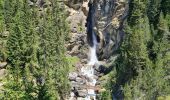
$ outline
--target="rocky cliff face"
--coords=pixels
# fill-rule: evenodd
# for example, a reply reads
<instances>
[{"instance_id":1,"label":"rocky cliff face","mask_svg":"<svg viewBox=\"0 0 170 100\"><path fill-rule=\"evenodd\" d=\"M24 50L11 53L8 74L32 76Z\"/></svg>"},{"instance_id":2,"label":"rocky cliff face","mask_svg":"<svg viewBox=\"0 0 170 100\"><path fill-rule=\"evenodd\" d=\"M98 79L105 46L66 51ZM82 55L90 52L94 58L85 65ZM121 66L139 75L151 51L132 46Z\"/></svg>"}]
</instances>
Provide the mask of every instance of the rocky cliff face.
<instances>
[{"instance_id":1,"label":"rocky cliff face","mask_svg":"<svg viewBox=\"0 0 170 100\"><path fill-rule=\"evenodd\" d=\"M127 13L127 7L126 4L128 3L124 1L126 0L94 0L89 3L89 6L93 12L92 14L92 18L90 19L94 20L90 23L92 26L92 31L96 33L98 37L99 46L98 47L98 51L99 59L108 59L112 53L114 53L118 47L123 37L122 24ZM90 38L90 32L88 32L88 40L91 41ZM88 23L88 20L87 21Z\"/></svg>"},{"instance_id":2,"label":"rocky cliff face","mask_svg":"<svg viewBox=\"0 0 170 100\"><path fill-rule=\"evenodd\" d=\"M123 29L123 24L124 20L126 17L128 9L128 4L127 6L128 0L81 0L68 0L68 1L64 3L67 5L67 9L69 13L68 21L70 21L72 33L73 37L72 35L71 40L77 36L79 36L83 38L83 40L79 40L82 42L86 44L87 42L89 45L93 45L91 44L92 42L91 37L92 32L95 32L96 35L99 43L97 52L99 60L107 59L116 51L119 46L119 44L121 41L123 37L124 33L122 29ZM75 50L74 46L72 49L74 49L72 52L76 51ZM80 46L84 46L84 44L80 44ZM80 31L81 28L84 31ZM90 8L90 12L89 10Z\"/></svg>"},{"instance_id":3,"label":"rocky cliff face","mask_svg":"<svg viewBox=\"0 0 170 100\"><path fill-rule=\"evenodd\" d=\"M81 60L74 66L78 69L74 72L70 73L70 78L72 85L73 91L80 91L79 93L82 97L87 95L86 94L87 92L85 87L80 86L78 81L76 81L77 79L85 81L89 79L84 76L82 76L80 71L81 67L82 67L86 66L88 59L88 46L93 46L92 33L96 34L97 39L98 43L97 48L97 52L98 58L100 62L108 63L115 56L114 54L118 48L122 40L124 35L123 28L124 19L126 18L128 10L128 0L68 0L66 1L65 2L67 11L69 12L69 15L67 19L70 23L71 32L70 39L67 44L67 54L72 56L76 56ZM102 69L107 71L108 70L101 66L99 67L100 66L96 67L95 66L95 71L96 79L101 76L102 70L99 69L103 68ZM100 86L100 82L97 82L97 87L92 87L95 88L93 89L98 91ZM85 92L80 92L83 91Z\"/></svg>"}]
</instances>

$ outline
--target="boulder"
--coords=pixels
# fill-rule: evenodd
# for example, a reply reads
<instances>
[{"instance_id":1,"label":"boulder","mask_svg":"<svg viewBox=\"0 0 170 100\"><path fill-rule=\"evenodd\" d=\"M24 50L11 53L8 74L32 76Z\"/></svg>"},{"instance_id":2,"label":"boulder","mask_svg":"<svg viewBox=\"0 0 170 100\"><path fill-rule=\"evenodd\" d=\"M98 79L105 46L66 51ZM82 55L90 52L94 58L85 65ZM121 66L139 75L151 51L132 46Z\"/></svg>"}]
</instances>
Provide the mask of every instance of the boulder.
<instances>
[{"instance_id":1,"label":"boulder","mask_svg":"<svg viewBox=\"0 0 170 100\"><path fill-rule=\"evenodd\" d=\"M0 72L0 78L2 78L6 76L7 72L7 70L5 69L1 69Z\"/></svg>"},{"instance_id":2,"label":"boulder","mask_svg":"<svg viewBox=\"0 0 170 100\"><path fill-rule=\"evenodd\" d=\"M79 75L75 72L71 72L70 74L69 72L69 80L73 80L71 81L76 80L76 77Z\"/></svg>"},{"instance_id":3,"label":"boulder","mask_svg":"<svg viewBox=\"0 0 170 100\"><path fill-rule=\"evenodd\" d=\"M76 88L80 86L77 82L73 81L71 81L71 85L73 89L73 87Z\"/></svg>"},{"instance_id":4,"label":"boulder","mask_svg":"<svg viewBox=\"0 0 170 100\"><path fill-rule=\"evenodd\" d=\"M85 78L88 82L92 82L94 80L90 77L85 76Z\"/></svg>"},{"instance_id":5,"label":"boulder","mask_svg":"<svg viewBox=\"0 0 170 100\"><path fill-rule=\"evenodd\" d=\"M78 92L78 96L81 97L86 97L87 93L88 93L87 90L83 89L85 90L79 90Z\"/></svg>"},{"instance_id":6,"label":"boulder","mask_svg":"<svg viewBox=\"0 0 170 100\"><path fill-rule=\"evenodd\" d=\"M77 55L79 52L79 46L77 45L75 45L72 49L70 53L72 55Z\"/></svg>"},{"instance_id":7,"label":"boulder","mask_svg":"<svg viewBox=\"0 0 170 100\"><path fill-rule=\"evenodd\" d=\"M83 78L77 77L76 80L76 82L84 84L82 83L85 83L85 80Z\"/></svg>"},{"instance_id":8,"label":"boulder","mask_svg":"<svg viewBox=\"0 0 170 100\"><path fill-rule=\"evenodd\" d=\"M89 10L88 5L88 0L87 0L85 1L84 1L81 9L83 12L86 17L88 14L88 8Z\"/></svg>"},{"instance_id":9,"label":"boulder","mask_svg":"<svg viewBox=\"0 0 170 100\"><path fill-rule=\"evenodd\" d=\"M7 62L0 62L0 69L4 68L7 64Z\"/></svg>"}]
</instances>

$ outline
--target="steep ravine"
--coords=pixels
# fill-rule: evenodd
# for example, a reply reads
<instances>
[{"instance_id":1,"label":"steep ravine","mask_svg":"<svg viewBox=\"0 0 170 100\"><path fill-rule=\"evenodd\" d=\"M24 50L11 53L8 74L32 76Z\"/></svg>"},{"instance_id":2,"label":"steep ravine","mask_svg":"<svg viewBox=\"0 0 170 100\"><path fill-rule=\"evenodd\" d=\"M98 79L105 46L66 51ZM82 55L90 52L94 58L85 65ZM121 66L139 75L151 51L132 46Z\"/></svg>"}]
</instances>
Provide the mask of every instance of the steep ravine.
<instances>
[{"instance_id":1,"label":"steep ravine","mask_svg":"<svg viewBox=\"0 0 170 100\"><path fill-rule=\"evenodd\" d=\"M111 69L105 69L103 66L107 65L115 59L116 55L116 51L119 46L119 45L122 40L124 35L123 28L123 23L128 11L127 0L89 0L67 0L69 1L64 4L68 5L66 7L69 13L69 15L67 19L70 23L71 32L70 39L67 44L67 54L71 56L75 56L79 58L81 60L73 66L77 69L71 73L70 71L69 78L71 82L71 87L70 100L75 100L76 98L80 100L93 100L97 99L98 100L98 95L102 89L101 83L103 83L99 81L99 79L103 74L107 74L110 70Z\"/></svg>"}]
</instances>

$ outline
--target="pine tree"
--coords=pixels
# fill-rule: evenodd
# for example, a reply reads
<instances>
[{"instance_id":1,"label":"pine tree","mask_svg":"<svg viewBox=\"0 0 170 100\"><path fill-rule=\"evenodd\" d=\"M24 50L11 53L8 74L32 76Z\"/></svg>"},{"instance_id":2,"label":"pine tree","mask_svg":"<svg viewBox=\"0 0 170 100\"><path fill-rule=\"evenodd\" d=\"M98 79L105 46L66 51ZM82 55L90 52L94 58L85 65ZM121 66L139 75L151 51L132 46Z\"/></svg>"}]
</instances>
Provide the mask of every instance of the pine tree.
<instances>
[{"instance_id":1,"label":"pine tree","mask_svg":"<svg viewBox=\"0 0 170 100\"><path fill-rule=\"evenodd\" d=\"M149 25L149 21L146 15L147 15L147 3L146 1L132 0L130 3L130 12L127 20L126 29L126 37L122 45L121 50L121 55L118 61L118 68L117 66L118 75L117 84L119 84L123 86L123 88L124 98L129 100L134 99L143 99L148 100L152 99L156 97L157 93L156 94L154 90L157 88L153 87L157 84L153 84L158 81L156 80L157 76L155 78L151 79L153 75L157 75L158 74L154 72L154 66L148 57L147 44L151 38L151 33Z\"/></svg>"},{"instance_id":2,"label":"pine tree","mask_svg":"<svg viewBox=\"0 0 170 100\"><path fill-rule=\"evenodd\" d=\"M9 33L5 31L4 17L3 14L3 7L4 1L2 0L0 2L0 61L5 61L6 57L5 51L6 49L5 50L6 44L6 42L8 34L6 33Z\"/></svg>"},{"instance_id":3,"label":"pine tree","mask_svg":"<svg viewBox=\"0 0 170 100\"><path fill-rule=\"evenodd\" d=\"M168 74L167 75L167 70L169 70L168 59L168 51L169 45L168 40L169 28L167 22L170 22L166 19L165 15L168 16L167 12L163 15L161 12L161 4L162 2L158 0L150 0L149 4L148 5L146 1L132 0L130 4L130 11L127 22L128 22L126 26L126 36L125 40L122 45L121 50L121 55L118 60L117 65L118 63L118 69L117 67L118 75L117 84L121 84L123 87L124 98L129 100L136 99L144 99L146 100L157 99L157 97L164 95L168 95L169 91L168 86L169 88L169 82L165 78ZM168 9L169 8L164 8L164 10ZM147 19L148 16L149 22ZM149 5L149 7L145 6ZM147 10L147 15L146 13Z\"/></svg>"},{"instance_id":4,"label":"pine tree","mask_svg":"<svg viewBox=\"0 0 170 100\"><path fill-rule=\"evenodd\" d=\"M9 28L10 35L7 42L7 46L8 62L10 65L8 68L10 73L9 74L7 80L9 80L5 86L6 90L4 96L6 96L12 99L31 99L35 98L30 94L36 92L34 91L33 90L33 85L32 80L33 82L33 77L31 76L31 72L30 68L31 64L30 63L32 58L31 58L33 54L33 44L32 46L33 40L33 30L30 22L32 17L30 12L29 9L27 0L22 1L16 0L15 3L16 10L15 15L13 18L13 22L9 24L8 28ZM12 89L15 88L17 89Z\"/></svg>"},{"instance_id":5,"label":"pine tree","mask_svg":"<svg viewBox=\"0 0 170 100\"><path fill-rule=\"evenodd\" d=\"M61 9L57 1L53 1L52 3L52 7L51 9L49 8L47 13L49 16L44 15L44 16L41 22L43 23L43 24L41 28L41 33L40 33L43 39L41 41L41 53L38 54L42 54L44 57L40 60L42 61L41 66L43 66L45 74L45 84L47 88L48 86L47 92L48 90L49 95L51 95L51 99L56 99L60 97L61 99L65 99L65 97L68 91L68 82L67 78L68 72L68 66L65 57L65 49L63 45L65 40L65 33L67 32L65 28L66 26L64 16L61 12L62 8Z\"/></svg>"}]
</instances>

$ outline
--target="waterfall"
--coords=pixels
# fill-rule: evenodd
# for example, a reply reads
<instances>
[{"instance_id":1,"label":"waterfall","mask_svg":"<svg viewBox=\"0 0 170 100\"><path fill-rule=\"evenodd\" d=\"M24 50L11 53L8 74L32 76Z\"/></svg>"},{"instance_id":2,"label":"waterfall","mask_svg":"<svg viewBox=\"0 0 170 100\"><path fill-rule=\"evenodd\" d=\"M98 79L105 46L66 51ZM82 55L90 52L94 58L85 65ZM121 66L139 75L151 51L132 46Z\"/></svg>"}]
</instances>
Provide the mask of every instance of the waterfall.
<instances>
[{"instance_id":1,"label":"waterfall","mask_svg":"<svg viewBox=\"0 0 170 100\"><path fill-rule=\"evenodd\" d=\"M83 67L82 69L82 73L91 79L93 81L88 82L87 80L87 86L90 86L95 87L96 81L96 79L94 77L94 67L93 67L97 62L98 64L98 60L96 54L97 41L96 36L93 32L92 34L93 46L89 48L90 52L89 51L90 54L89 55L90 59L87 65L88 66ZM95 91L94 89L87 89L88 93L85 99L86 100L91 100L92 97L92 100L96 100L96 96Z\"/></svg>"},{"instance_id":2,"label":"waterfall","mask_svg":"<svg viewBox=\"0 0 170 100\"><path fill-rule=\"evenodd\" d=\"M97 56L96 55L96 51L97 41L96 37L94 33L92 33L93 45L93 47L90 47L90 60L88 64L91 65L93 65L98 62Z\"/></svg>"}]
</instances>

